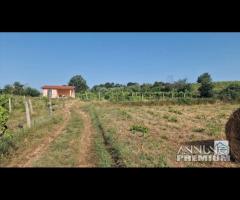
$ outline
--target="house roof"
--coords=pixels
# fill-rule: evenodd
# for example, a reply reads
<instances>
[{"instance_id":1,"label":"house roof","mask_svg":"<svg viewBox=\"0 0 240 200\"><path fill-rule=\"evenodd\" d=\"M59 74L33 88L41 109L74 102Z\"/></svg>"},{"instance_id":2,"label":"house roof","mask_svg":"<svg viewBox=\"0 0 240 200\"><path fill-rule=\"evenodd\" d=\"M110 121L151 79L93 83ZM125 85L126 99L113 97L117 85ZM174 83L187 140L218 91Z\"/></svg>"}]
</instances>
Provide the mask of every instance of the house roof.
<instances>
[{"instance_id":1,"label":"house roof","mask_svg":"<svg viewBox=\"0 0 240 200\"><path fill-rule=\"evenodd\" d=\"M63 86L51 85L45 85L41 88L44 89L75 89L75 87L73 86L69 86L61 85Z\"/></svg>"}]
</instances>

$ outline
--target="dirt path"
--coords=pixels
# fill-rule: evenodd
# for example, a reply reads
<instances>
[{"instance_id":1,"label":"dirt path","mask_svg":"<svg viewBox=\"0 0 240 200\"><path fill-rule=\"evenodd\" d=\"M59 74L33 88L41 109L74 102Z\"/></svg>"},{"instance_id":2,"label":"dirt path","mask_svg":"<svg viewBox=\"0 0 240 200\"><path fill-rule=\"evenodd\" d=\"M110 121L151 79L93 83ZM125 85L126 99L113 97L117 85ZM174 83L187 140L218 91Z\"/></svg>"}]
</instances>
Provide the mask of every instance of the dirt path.
<instances>
[{"instance_id":1,"label":"dirt path","mask_svg":"<svg viewBox=\"0 0 240 200\"><path fill-rule=\"evenodd\" d=\"M92 150L93 140L93 132L94 132L90 117L88 114L80 110L79 109L79 114L80 114L83 121L84 128L82 134L81 133L80 143L79 147L80 147L79 159L79 163L78 167L94 167L96 166L94 160L95 160L94 155Z\"/></svg>"},{"instance_id":2,"label":"dirt path","mask_svg":"<svg viewBox=\"0 0 240 200\"><path fill-rule=\"evenodd\" d=\"M70 109L72 106L74 102L69 103L71 104L66 105L66 106L63 111L64 115L63 114L64 119L62 124L54 129L53 134L52 134L45 138L43 142L38 146L34 149L31 149L30 153L28 148L27 152L26 152L23 154L27 156L23 159L22 159L20 163L17 162L13 160L8 166L9 167L31 167L32 163L37 160L38 160L41 155L45 152L51 143L53 141L62 133L67 124L70 117Z\"/></svg>"}]
</instances>

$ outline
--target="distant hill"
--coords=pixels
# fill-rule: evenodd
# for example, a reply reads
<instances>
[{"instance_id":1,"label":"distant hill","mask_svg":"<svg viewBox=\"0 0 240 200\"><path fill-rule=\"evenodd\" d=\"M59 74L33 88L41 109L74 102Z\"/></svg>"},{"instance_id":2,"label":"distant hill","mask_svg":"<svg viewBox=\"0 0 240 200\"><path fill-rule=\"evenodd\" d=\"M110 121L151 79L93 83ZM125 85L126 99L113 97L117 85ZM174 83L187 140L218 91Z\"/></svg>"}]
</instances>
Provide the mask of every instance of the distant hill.
<instances>
[{"instance_id":1,"label":"distant hill","mask_svg":"<svg viewBox=\"0 0 240 200\"><path fill-rule=\"evenodd\" d=\"M213 82L214 86L214 91L218 92L225 88L231 84L236 84L240 85L240 81L220 81L216 82ZM197 91L200 85L201 84L195 83L193 83L192 86L194 91Z\"/></svg>"}]
</instances>

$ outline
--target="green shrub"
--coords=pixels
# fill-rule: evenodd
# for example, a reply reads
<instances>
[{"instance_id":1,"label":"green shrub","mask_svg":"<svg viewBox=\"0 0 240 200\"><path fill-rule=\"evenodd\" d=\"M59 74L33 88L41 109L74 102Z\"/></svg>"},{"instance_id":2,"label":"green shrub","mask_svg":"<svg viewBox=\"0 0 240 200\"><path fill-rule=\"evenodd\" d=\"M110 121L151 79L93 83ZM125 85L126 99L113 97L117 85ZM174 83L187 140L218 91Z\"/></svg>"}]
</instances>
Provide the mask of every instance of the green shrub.
<instances>
[{"instance_id":1,"label":"green shrub","mask_svg":"<svg viewBox=\"0 0 240 200\"><path fill-rule=\"evenodd\" d=\"M8 111L4 108L1 106L0 107L0 136L6 131L7 127L6 125L8 118L9 114L8 116Z\"/></svg>"},{"instance_id":2,"label":"green shrub","mask_svg":"<svg viewBox=\"0 0 240 200\"><path fill-rule=\"evenodd\" d=\"M220 99L223 100L227 101L238 100L240 99L240 85L236 84L232 84L230 85L221 91L219 94Z\"/></svg>"},{"instance_id":3,"label":"green shrub","mask_svg":"<svg viewBox=\"0 0 240 200\"><path fill-rule=\"evenodd\" d=\"M10 98L6 95L0 95L0 106L1 106L5 108L9 107L8 106L8 98Z\"/></svg>"},{"instance_id":4,"label":"green shrub","mask_svg":"<svg viewBox=\"0 0 240 200\"><path fill-rule=\"evenodd\" d=\"M14 144L12 139L12 135L10 133L6 133L5 135L0 138L0 155L3 155L9 152L9 149L12 147L14 147Z\"/></svg>"},{"instance_id":5,"label":"green shrub","mask_svg":"<svg viewBox=\"0 0 240 200\"><path fill-rule=\"evenodd\" d=\"M142 125L133 125L130 129L130 130L134 135L136 132L140 132L144 134L143 135L147 134L149 131L150 130L146 127Z\"/></svg>"}]
</instances>

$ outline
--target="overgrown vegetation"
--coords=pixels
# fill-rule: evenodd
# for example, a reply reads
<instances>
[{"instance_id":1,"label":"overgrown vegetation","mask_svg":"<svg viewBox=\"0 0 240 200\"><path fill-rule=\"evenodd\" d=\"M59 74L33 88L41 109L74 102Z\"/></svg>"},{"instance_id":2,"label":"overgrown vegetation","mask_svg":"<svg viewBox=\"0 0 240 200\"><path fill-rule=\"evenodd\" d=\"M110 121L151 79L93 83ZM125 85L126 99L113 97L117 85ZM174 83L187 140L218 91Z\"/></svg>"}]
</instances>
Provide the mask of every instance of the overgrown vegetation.
<instances>
[{"instance_id":1,"label":"overgrown vegetation","mask_svg":"<svg viewBox=\"0 0 240 200\"><path fill-rule=\"evenodd\" d=\"M35 97L40 96L40 92L36 89L28 86L23 85L25 84L21 84L21 83L16 81L12 84L8 84L4 86L4 87L1 91L2 94L21 95L20 96L26 95L24 96L30 96Z\"/></svg>"},{"instance_id":2,"label":"overgrown vegetation","mask_svg":"<svg viewBox=\"0 0 240 200\"><path fill-rule=\"evenodd\" d=\"M220 95L219 95L222 100L226 101L230 101L235 100L233 101L240 100L240 85L239 85L235 83L236 84L232 84L227 87L220 92Z\"/></svg>"},{"instance_id":3,"label":"overgrown vegetation","mask_svg":"<svg viewBox=\"0 0 240 200\"><path fill-rule=\"evenodd\" d=\"M7 106L8 99L6 95L0 95L0 136L2 136L5 132L7 129L7 125L6 125L8 120L9 114L8 110L6 108L6 104Z\"/></svg>"}]
</instances>

